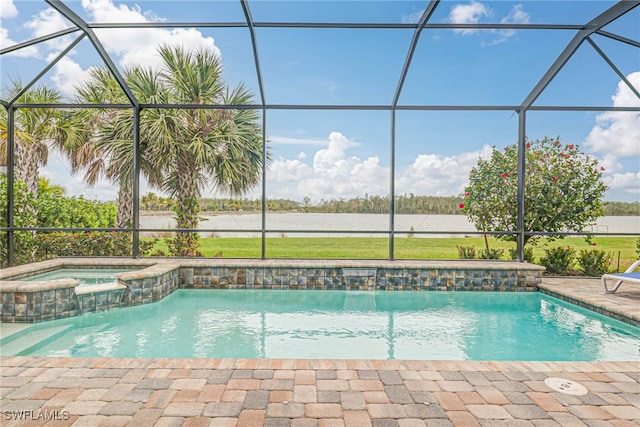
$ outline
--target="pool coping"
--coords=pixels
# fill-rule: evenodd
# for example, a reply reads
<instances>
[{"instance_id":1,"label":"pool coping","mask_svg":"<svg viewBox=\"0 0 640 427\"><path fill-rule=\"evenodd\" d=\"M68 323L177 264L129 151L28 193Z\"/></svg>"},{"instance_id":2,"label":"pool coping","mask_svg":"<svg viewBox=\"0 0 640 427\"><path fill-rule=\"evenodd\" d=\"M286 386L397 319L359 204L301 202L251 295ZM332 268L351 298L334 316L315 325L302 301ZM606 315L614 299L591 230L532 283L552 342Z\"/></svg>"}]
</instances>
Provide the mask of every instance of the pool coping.
<instances>
[{"instance_id":1,"label":"pool coping","mask_svg":"<svg viewBox=\"0 0 640 427\"><path fill-rule=\"evenodd\" d=\"M604 292L600 278L592 277L545 277L538 286L540 293L554 297L574 305L640 328L640 291L632 287L621 289L612 295Z\"/></svg>"}]
</instances>

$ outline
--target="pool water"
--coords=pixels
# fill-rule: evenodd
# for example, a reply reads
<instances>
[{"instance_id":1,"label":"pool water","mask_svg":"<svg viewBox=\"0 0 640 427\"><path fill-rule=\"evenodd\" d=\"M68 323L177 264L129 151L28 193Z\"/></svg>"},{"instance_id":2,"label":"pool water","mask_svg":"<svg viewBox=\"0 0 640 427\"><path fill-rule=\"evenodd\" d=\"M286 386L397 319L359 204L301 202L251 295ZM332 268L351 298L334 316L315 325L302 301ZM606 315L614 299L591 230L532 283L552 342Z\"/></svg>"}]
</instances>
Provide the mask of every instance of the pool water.
<instances>
[{"instance_id":1,"label":"pool water","mask_svg":"<svg viewBox=\"0 0 640 427\"><path fill-rule=\"evenodd\" d=\"M13 354L43 356L114 357L277 358L418 359L439 360L555 360L578 361L639 360L640 329L574 306L538 293L316 291L309 290L179 290L157 303L35 324L2 342L3 355ZM30 333L43 337L22 345L16 343L28 339Z\"/></svg>"},{"instance_id":2,"label":"pool water","mask_svg":"<svg viewBox=\"0 0 640 427\"><path fill-rule=\"evenodd\" d=\"M62 268L20 279L20 281L38 281L62 279L70 278L78 281L80 286L87 285L94 285L108 283L112 283L116 281L115 274L132 271L132 269L114 269L104 268L100 269L74 268Z\"/></svg>"}]
</instances>

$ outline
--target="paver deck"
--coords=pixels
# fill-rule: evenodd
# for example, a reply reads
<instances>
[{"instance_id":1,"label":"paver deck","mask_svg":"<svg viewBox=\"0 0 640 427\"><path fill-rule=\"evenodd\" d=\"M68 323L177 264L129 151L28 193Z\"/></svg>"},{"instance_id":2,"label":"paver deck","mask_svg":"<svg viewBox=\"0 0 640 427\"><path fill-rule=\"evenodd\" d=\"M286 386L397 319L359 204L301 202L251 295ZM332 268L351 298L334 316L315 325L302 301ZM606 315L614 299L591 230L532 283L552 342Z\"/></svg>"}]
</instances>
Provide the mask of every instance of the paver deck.
<instances>
[{"instance_id":1,"label":"paver deck","mask_svg":"<svg viewBox=\"0 0 640 427\"><path fill-rule=\"evenodd\" d=\"M0 362L0 417L2 425L101 426L131 425L140 426L374 426L640 426L640 360L620 362L518 362L462 361L247 359L156 359L1 357ZM612 295L604 295L598 279L545 279L542 288L630 318L640 318L640 293L630 286ZM587 393L582 395L565 394L548 387L546 378L561 378L586 387Z\"/></svg>"}]
</instances>

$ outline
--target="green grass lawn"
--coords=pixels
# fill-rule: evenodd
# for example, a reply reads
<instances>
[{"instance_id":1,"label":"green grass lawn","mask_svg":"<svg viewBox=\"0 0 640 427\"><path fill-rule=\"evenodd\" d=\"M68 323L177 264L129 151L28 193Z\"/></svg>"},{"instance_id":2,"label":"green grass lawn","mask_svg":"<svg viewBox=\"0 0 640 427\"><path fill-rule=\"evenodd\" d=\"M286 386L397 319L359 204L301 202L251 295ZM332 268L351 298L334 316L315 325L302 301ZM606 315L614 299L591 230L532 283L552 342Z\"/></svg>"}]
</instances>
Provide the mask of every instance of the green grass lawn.
<instances>
[{"instance_id":1,"label":"green grass lawn","mask_svg":"<svg viewBox=\"0 0 640 427\"><path fill-rule=\"evenodd\" d=\"M339 259L387 259L389 251L389 242L387 238L364 237L301 237L266 238L266 253L268 258L316 258ZM473 237L469 238L395 238L395 259L458 259L457 246L474 246L477 252L484 248L484 241L482 237ZM625 269L637 258L635 237L599 237L594 240L596 247L586 243L583 238L567 238L546 244L541 242L533 248L536 262L542 256L545 248L570 245L578 251L582 249L598 249L613 253L614 261L612 268L617 269L619 255L621 268ZM226 258L261 258L261 238L201 238L200 250L207 257L220 256ZM509 249L516 248L514 243L490 239L489 244L491 249L504 249L503 259L509 259ZM155 246L166 251L166 243L162 240Z\"/></svg>"}]
</instances>

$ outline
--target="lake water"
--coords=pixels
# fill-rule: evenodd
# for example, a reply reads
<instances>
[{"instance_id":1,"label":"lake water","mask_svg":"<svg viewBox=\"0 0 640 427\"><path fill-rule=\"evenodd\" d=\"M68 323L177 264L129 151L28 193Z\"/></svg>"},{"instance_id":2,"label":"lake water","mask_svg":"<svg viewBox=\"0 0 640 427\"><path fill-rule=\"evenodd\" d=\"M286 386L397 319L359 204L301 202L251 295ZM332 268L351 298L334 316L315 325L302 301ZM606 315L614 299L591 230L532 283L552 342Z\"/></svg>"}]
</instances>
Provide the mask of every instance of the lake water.
<instances>
[{"instance_id":1,"label":"lake water","mask_svg":"<svg viewBox=\"0 0 640 427\"><path fill-rule=\"evenodd\" d=\"M282 232L291 237L357 236L366 237L381 237L389 230L389 215L385 214L279 213L266 214L266 228L279 236ZM437 232L436 234L416 235L416 237L453 237L452 232L475 232L475 228L464 215L395 215L395 232L408 231L412 226L415 231ZM217 215L202 215L205 220L200 222L199 229L230 230L217 233L222 237L260 237L261 213L242 213L230 214L226 213ZM589 232L610 233L631 233L640 234L640 216L606 216L598 219L594 224L584 229ZM169 230L176 226L172 215L141 215L140 220L142 228L163 229ZM296 233L297 230L320 230L314 233L304 232ZM361 234L355 231L366 231ZM327 233L332 231L340 233Z\"/></svg>"}]
</instances>

